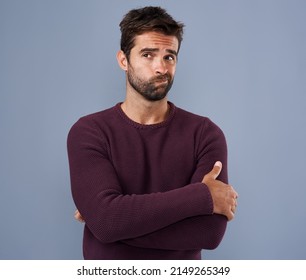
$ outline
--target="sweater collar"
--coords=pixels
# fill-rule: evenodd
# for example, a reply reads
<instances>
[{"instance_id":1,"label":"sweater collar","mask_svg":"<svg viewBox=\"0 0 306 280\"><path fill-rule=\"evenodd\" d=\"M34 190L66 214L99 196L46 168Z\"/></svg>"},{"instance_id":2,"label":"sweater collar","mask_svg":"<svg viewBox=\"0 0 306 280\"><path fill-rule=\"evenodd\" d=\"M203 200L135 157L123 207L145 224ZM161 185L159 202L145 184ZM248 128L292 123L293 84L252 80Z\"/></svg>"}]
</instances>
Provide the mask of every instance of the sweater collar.
<instances>
[{"instance_id":1,"label":"sweater collar","mask_svg":"<svg viewBox=\"0 0 306 280\"><path fill-rule=\"evenodd\" d=\"M167 119L159 123L147 125L138 123L129 118L123 111L121 107L122 102L116 104L114 108L116 108L115 109L122 119L130 125L134 126L135 128L142 129L150 129L164 127L169 125L175 114L176 108L176 106L172 103L168 101L169 109L169 113Z\"/></svg>"}]
</instances>

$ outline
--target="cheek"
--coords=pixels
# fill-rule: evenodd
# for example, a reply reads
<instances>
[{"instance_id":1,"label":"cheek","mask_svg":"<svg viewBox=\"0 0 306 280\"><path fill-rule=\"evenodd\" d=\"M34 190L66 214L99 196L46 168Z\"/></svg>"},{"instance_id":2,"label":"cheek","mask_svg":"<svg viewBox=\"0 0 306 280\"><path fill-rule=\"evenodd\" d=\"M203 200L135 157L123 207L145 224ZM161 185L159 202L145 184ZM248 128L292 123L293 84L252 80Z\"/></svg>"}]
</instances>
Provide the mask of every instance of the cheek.
<instances>
[{"instance_id":1,"label":"cheek","mask_svg":"<svg viewBox=\"0 0 306 280\"><path fill-rule=\"evenodd\" d=\"M176 71L176 67L174 66L172 67L170 67L169 70L168 70L172 77L173 78L174 78Z\"/></svg>"},{"instance_id":2,"label":"cheek","mask_svg":"<svg viewBox=\"0 0 306 280\"><path fill-rule=\"evenodd\" d=\"M142 79L147 79L151 78L154 74L153 68L149 63L149 65L144 63L140 65L137 65L137 67L133 67L133 70L134 74L138 76L144 78Z\"/></svg>"}]
</instances>

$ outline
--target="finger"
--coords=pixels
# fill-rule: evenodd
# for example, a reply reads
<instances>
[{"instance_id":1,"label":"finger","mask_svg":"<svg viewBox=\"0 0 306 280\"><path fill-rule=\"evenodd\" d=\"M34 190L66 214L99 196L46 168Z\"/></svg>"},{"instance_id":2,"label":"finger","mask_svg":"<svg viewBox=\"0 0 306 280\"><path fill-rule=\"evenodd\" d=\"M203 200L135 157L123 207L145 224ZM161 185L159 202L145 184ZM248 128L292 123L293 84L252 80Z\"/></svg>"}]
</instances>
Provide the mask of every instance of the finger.
<instances>
[{"instance_id":1,"label":"finger","mask_svg":"<svg viewBox=\"0 0 306 280\"><path fill-rule=\"evenodd\" d=\"M217 161L214 165L213 169L211 170L210 175L214 178L212 179L216 179L219 175L221 173L222 167L222 163L219 161Z\"/></svg>"},{"instance_id":2,"label":"finger","mask_svg":"<svg viewBox=\"0 0 306 280\"><path fill-rule=\"evenodd\" d=\"M227 218L229 222L230 221L234 219L234 214L235 214L232 210L228 212L230 213L227 214Z\"/></svg>"},{"instance_id":3,"label":"finger","mask_svg":"<svg viewBox=\"0 0 306 280\"><path fill-rule=\"evenodd\" d=\"M235 198L232 198L228 200L230 205L233 207L235 207L237 204L237 202Z\"/></svg>"},{"instance_id":4,"label":"finger","mask_svg":"<svg viewBox=\"0 0 306 280\"><path fill-rule=\"evenodd\" d=\"M237 206L235 204L234 206L232 206L231 210L234 214L236 211Z\"/></svg>"},{"instance_id":5,"label":"finger","mask_svg":"<svg viewBox=\"0 0 306 280\"><path fill-rule=\"evenodd\" d=\"M85 222L84 219L80 216L76 217L75 215L75 219L79 222L84 223Z\"/></svg>"},{"instance_id":6,"label":"finger","mask_svg":"<svg viewBox=\"0 0 306 280\"><path fill-rule=\"evenodd\" d=\"M231 196L235 199L237 200L238 198L238 194L234 189L233 187L229 185L231 192Z\"/></svg>"},{"instance_id":7,"label":"finger","mask_svg":"<svg viewBox=\"0 0 306 280\"><path fill-rule=\"evenodd\" d=\"M231 209L230 214L230 219L228 220L233 220L235 216L236 211L236 207L235 207Z\"/></svg>"},{"instance_id":8,"label":"finger","mask_svg":"<svg viewBox=\"0 0 306 280\"><path fill-rule=\"evenodd\" d=\"M84 219L83 218L78 210L76 210L74 214L74 218L78 221L80 222L84 222Z\"/></svg>"},{"instance_id":9,"label":"finger","mask_svg":"<svg viewBox=\"0 0 306 280\"><path fill-rule=\"evenodd\" d=\"M239 196L237 192L235 190L235 199L237 200Z\"/></svg>"},{"instance_id":10,"label":"finger","mask_svg":"<svg viewBox=\"0 0 306 280\"><path fill-rule=\"evenodd\" d=\"M77 221L78 220L80 219L80 216L78 212L75 212L74 217Z\"/></svg>"}]
</instances>

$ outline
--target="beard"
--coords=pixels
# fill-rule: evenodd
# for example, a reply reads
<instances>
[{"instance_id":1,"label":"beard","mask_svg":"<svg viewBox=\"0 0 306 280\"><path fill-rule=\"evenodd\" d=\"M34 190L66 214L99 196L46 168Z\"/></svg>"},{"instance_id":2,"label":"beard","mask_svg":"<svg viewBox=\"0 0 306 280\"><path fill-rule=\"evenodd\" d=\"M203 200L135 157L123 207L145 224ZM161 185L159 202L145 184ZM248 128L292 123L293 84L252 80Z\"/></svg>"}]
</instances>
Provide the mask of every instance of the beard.
<instances>
[{"instance_id":1,"label":"beard","mask_svg":"<svg viewBox=\"0 0 306 280\"><path fill-rule=\"evenodd\" d=\"M173 80L170 74L168 73L161 75L157 76L146 81L135 75L135 73L132 67L130 66L128 71L127 72L127 79L129 83L135 91L145 98L146 100L151 101L157 101L161 100L166 97L173 84Z\"/></svg>"}]
</instances>

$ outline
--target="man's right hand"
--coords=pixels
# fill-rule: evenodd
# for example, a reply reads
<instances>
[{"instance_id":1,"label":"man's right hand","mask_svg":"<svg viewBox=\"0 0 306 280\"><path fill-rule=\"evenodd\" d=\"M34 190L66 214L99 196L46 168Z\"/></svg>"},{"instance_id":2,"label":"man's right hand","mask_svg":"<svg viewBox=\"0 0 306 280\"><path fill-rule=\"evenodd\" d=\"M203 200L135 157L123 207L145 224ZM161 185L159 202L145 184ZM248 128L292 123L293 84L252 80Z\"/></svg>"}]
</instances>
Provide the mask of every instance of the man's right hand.
<instances>
[{"instance_id":1,"label":"man's right hand","mask_svg":"<svg viewBox=\"0 0 306 280\"><path fill-rule=\"evenodd\" d=\"M229 221L233 219L236 210L238 194L233 187L218 180L217 179L222 169L222 163L219 161L217 161L212 169L209 173L205 175L202 181L209 189L213 200L214 210L213 208L213 213L225 215Z\"/></svg>"},{"instance_id":2,"label":"man's right hand","mask_svg":"<svg viewBox=\"0 0 306 280\"><path fill-rule=\"evenodd\" d=\"M74 218L78 221L82 223L84 223L85 222L82 216L78 210L76 210L74 214Z\"/></svg>"}]
</instances>

